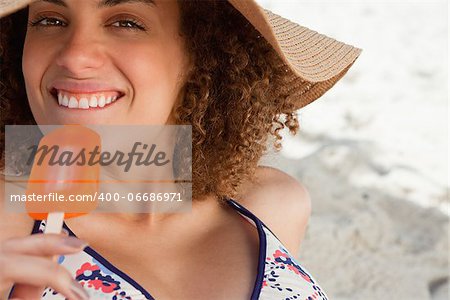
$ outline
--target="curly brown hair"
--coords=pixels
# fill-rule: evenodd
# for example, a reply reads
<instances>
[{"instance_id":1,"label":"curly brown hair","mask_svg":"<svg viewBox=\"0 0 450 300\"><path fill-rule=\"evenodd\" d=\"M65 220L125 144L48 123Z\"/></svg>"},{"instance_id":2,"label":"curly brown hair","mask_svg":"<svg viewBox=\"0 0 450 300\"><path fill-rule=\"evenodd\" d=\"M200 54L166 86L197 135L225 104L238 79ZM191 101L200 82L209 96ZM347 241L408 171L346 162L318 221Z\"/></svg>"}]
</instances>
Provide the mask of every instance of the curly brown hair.
<instances>
[{"instance_id":1,"label":"curly brown hair","mask_svg":"<svg viewBox=\"0 0 450 300\"><path fill-rule=\"evenodd\" d=\"M207 195L213 195L222 201L225 197L235 197L240 186L245 182L253 179L259 160L266 153L269 136L275 137L273 144L276 151L281 149L281 130L287 127L292 134L296 134L299 128L295 104L298 100L280 87L293 80L293 75L269 44L239 12L226 1L190 1L179 0L180 12L180 33L184 38L193 66L183 87L184 98L172 108L176 124L192 125L192 199L200 199ZM1 20L0 71L3 75L0 81L0 104L2 132L2 154L4 150L4 124L36 124L27 102L21 68L21 56L26 28L27 8Z\"/></svg>"}]
</instances>

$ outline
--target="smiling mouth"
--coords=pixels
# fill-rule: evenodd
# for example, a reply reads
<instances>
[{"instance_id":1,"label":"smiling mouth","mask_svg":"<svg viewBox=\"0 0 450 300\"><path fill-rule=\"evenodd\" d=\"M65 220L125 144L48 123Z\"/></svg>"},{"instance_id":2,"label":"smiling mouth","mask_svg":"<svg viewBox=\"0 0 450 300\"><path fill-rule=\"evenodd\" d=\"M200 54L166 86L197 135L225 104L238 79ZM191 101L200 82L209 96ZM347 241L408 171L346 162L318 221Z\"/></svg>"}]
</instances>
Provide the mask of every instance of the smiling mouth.
<instances>
[{"instance_id":1,"label":"smiling mouth","mask_svg":"<svg viewBox=\"0 0 450 300\"><path fill-rule=\"evenodd\" d=\"M65 107L71 109L84 109L84 110L96 108L104 108L110 106L125 95L124 93L116 91L103 91L88 93L76 93L64 90L53 88L50 93L58 104L60 106Z\"/></svg>"}]
</instances>

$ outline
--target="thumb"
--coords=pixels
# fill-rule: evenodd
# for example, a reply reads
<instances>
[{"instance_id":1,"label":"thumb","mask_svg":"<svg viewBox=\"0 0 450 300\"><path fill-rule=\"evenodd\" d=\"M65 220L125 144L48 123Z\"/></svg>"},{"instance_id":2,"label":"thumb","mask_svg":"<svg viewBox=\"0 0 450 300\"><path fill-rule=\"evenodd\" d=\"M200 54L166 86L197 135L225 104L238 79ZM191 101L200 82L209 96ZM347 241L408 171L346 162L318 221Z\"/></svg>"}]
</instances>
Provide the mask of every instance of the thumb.
<instances>
[{"instance_id":1,"label":"thumb","mask_svg":"<svg viewBox=\"0 0 450 300\"><path fill-rule=\"evenodd\" d=\"M41 299L44 289L43 287L38 287L27 284L18 283L14 285L13 293L12 291L11 298L13 299L22 300Z\"/></svg>"},{"instance_id":2,"label":"thumb","mask_svg":"<svg viewBox=\"0 0 450 300\"><path fill-rule=\"evenodd\" d=\"M69 231L67 229L63 228L62 227L61 234L62 234L66 236L70 236Z\"/></svg>"}]
</instances>

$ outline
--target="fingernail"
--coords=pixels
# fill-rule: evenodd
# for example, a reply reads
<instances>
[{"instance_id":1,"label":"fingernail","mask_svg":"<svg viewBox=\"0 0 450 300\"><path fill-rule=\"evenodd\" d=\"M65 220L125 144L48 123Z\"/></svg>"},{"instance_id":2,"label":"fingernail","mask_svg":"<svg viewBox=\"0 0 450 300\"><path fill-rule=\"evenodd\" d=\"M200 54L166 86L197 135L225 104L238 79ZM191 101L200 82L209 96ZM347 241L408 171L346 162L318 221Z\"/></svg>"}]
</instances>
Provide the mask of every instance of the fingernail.
<instances>
[{"instance_id":1,"label":"fingernail","mask_svg":"<svg viewBox=\"0 0 450 300\"><path fill-rule=\"evenodd\" d=\"M90 299L89 295L79 283L75 280L73 280L71 285L70 290L75 294L76 298L76 299L83 300L88 300Z\"/></svg>"},{"instance_id":2,"label":"fingernail","mask_svg":"<svg viewBox=\"0 0 450 300\"><path fill-rule=\"evenodd\" d=\"M67 236L69 237L64 237L63 242L64 245L69 247L71 248L80 249L84 249L88 244L85 242L75 237Z\"/></svg>"}]
</instances>

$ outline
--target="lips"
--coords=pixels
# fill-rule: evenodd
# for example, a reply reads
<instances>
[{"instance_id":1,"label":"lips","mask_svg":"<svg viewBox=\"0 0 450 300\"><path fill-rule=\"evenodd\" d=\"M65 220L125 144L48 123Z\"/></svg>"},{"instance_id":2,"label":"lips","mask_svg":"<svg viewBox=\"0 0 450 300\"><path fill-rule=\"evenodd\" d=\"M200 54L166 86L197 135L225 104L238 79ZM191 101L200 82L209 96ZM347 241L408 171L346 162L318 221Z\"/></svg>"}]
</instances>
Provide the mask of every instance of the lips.
<instances>
[{"instance_id":1,"label":"lips","mask_svg":"<svg viewBox=\"0 0 450 300\"><path fill-rule=\"evenodd\" d=\"M60 106L64 106L69 108L82 109L96 108L98 107L102 108L109 105L113 103L123 96L118 92L112 91L108 91L93 93L85 94L87 93L75 93L67 91L60 90L56 90L51 93L57 101Z\"/></svg>"},{"instance_id":2,"label":"lips","mask_svg":"<svg viewBox=\"0 0 450 300\"><path fill-rule=\"evenodd\" d=\"M49 91L59 106L65 107L71 109L94 109L105 108L111 105L124 96L125 94L121 91L101 83L89 82L91 83L81 82L73 82L61 81L59 82L55 82Z\"/></svg>"}]
</instances>

